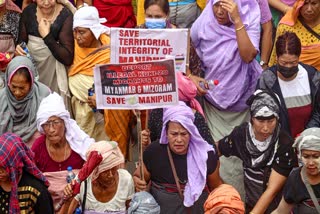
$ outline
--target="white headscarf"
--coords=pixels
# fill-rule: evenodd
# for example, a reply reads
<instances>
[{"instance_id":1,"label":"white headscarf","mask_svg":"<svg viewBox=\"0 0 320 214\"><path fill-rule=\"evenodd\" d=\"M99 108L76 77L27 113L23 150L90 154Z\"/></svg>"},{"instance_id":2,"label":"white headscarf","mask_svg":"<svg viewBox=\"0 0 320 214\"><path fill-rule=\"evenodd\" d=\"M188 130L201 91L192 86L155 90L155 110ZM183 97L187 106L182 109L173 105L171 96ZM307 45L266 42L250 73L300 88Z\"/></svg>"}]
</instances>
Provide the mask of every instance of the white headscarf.
<instances>
[{"instance_id":1,"label":"white headscarf","mask_svg":"<svg viewBox=\"0 0 320 214\"><path fill-rule=\"evenodd\" d=\"M42 126L51 116L56 116L64 120L66 131L65 136L66 134L66 139L70 146L72 150L79 154L82 158L82 159L86 160L86 155L85 157L86 152L90 145L94 143L94 139L89 137L85 132L81 130L76 121L70 118L70 114L66 109L63 100L61 96L54 92L42 100L38 109L36 123L37 121L37 128L39 132L44 133Z\"/></svg>"},{"instance_id":2,"label":"white headscarf","mask_svg":"<svg viewBox=\"0 0 320 214\"><path fill-rule=\"evenodd\" d=\"M309 128L305 130L301 133L299 137L297 137L293 146L294 147L296 147L298 151L298 155L300 159L301 158L301 154L303 149L316 151L320 151L320 128L312 127L314 128Z\"/></svg>"},{"instance_id":3,"label":"white headscarf","mask_svg":"<svg viewBox=\"0 0 320 214\"><path fill-rule=\"evenodd\" d=\"M99 18L98 10L93 6L83 6L83 7L77 10L74 15L73 20L73 30L77 27L89 28L94 35L96 39L99 39L100 35L104 33L109 34L110 34L110 28L107 27L101 24L107 21L105 18Z\"/></svg>"}]
</instances>

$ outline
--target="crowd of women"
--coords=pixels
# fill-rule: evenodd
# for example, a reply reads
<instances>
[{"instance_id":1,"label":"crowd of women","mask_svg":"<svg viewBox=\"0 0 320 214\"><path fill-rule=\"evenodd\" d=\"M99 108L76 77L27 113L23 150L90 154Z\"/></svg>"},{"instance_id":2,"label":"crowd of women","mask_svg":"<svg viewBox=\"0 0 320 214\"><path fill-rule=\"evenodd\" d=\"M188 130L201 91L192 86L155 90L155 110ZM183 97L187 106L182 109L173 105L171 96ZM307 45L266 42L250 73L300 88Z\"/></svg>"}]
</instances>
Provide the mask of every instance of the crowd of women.
<instances>
[{"instance_id":1,"label":"crowd of women","mask_svg":"<svg viewBox=\"0 0 320 214\"><path fill-rule=\"evenodd\" d=\"M212 213L320 213L320 70L320 0L136 0L136 16L131 0L46 0L24 1L0 0L0 213L16 214L21 213L149 213L153 214ZM88 96L88 90L94 91L94 66L110 63L110 27L139 28L190 28L189 60L186 73L176 72L179 105L141 112L142 131L134 134L137 121L135 112L130 110L96 109L95 94ZM141 160L132 175L126 170L126 163L130 157L132 145L138 134L142 148ZM69 184L66 179L70 170L77 175ZM208 86L208 80L220 80L214 88Z\"/></svg>"}]
</instances>

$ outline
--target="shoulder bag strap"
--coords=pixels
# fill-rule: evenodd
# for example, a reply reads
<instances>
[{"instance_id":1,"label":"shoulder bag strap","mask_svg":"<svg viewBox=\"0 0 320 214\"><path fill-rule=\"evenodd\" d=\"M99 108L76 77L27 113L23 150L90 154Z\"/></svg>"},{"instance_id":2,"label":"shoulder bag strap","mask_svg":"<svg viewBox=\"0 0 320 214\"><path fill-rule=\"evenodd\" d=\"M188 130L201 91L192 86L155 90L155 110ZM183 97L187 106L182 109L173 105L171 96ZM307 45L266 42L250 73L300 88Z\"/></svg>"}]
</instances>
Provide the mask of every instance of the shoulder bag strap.
<instances>
[{"instance_id":1,"label":"shoulder bag strap","mask_svg":"<svg viewBox=\"0 0 320 214\"><path fill-rule=\"evenodd\" d=\"M299 20L304 27L312 34L319 40L320 40L320 35L316 32L309 26L300 18L299 19Z\"/></svg>"},{"instance_id":2,"label":"shoulder bag strap","mask_svg":"<svg viewBox=\"0 0 320 214\"><path fill-rule=\"evenodd\" d=\"M87 179L83 182L85 182L84 185L85 183L84 193L81 207L82 211L83 214L85 210L86 199L87 197Z\"/></svg>"},{"instance_id":3,"label":"shoulder bag strap","mask_svg":"<svg viewBox=\"0 0 320 214\"><path fill-rule=\"evenodd\" d=\"M170 163L173 174L175 181L176 185L178 189L179 194L182 200L184 200L184 198L181 188L178 177L176 171L172 156L171 151L170 153L169 145L167 145L167 150Z\"/></svg>"},{"instance_id":4,"label":"shoulder bag strap","mask_svg":"<svg viewBox=\"0 0 320 214\"><path fill-rule=\"evenodd\" d=\"M305 168L303 165L301 172L302 172L302 179L305 185L312 200L314 205L315 205L317 212L320 213L320 207L318 201L310 184L306 175Z\"/></svg>"}]
</instances>

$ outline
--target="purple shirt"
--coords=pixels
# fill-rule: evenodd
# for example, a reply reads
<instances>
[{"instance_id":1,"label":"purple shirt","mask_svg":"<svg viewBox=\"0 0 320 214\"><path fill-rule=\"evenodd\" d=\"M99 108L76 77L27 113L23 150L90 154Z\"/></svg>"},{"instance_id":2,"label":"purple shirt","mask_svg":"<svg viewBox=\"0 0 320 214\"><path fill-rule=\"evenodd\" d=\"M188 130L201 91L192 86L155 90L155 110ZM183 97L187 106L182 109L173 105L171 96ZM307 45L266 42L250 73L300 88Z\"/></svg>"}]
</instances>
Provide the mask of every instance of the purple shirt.
<instances>
[{"instance_id":1,"label":"purple shirt","mask_svg":"<svg viewBox=\"0 0 320 214\"><path fill-rule=\"evenodd\" d=\"M263 24L271 20L272 18L271 12L269 6L268 1L266 0L257 0L260 10L261 15L260 24Z\"/></svg>"}]
</instances>

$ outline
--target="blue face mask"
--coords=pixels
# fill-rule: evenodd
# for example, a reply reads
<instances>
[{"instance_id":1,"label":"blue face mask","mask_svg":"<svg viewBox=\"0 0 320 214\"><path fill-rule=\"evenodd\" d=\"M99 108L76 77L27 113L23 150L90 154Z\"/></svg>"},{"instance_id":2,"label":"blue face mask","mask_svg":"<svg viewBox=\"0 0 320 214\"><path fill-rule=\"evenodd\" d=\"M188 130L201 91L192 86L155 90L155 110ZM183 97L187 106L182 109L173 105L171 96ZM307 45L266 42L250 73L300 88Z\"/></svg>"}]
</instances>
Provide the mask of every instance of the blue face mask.
<instances>
[{"instance_id":1,"label":"blue face mask","mask_svg":"<svg viewBox=\"0 0 320 214\"><path fill-rule=\"evenodd\" d=\"M162 29L166 28L166 19L164 18L146 18L145 21L145 26L149 29Z\"/></svg>"}]
</instances>

